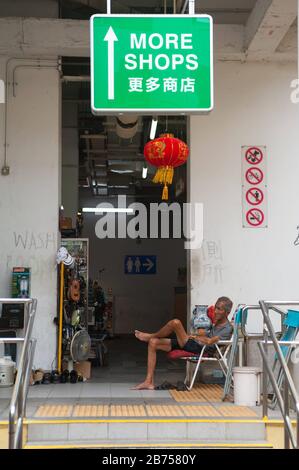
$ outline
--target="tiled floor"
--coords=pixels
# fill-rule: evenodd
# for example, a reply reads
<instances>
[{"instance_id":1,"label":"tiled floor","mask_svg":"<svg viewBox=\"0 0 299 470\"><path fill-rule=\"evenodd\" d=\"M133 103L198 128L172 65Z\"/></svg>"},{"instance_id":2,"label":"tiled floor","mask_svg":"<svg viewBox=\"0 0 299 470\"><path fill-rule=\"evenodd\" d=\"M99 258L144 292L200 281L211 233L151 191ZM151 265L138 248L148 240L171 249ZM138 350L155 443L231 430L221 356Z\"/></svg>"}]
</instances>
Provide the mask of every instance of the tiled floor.
<instances>
[{"instance_id":1,"label":"tiled floor","mask_svg":"<svg viewBox=\"0 0 299 470\"><path fill-rule=\"evenodd\" d=\"M84 383L68 384L33 385L29 387L26 413L27 417L34 417L41 406L48 406L63 405L71 407L72 413L76 406L113 406L120 405L143 406L146 410L150 410L149 406L185 406L186 410L191 406L201 406L196 413L208 413L206 405L210 405L216 414L216 410L220 405L226 407L234 407L232 403L221 403L222 389L216 385L209 393L204 389L204 393L167 391L131 390L134 385L144 380L146 368L146 359L147 349L146 344L133 339L132 340L117 339L108 341L109 353L109 366L100 368L92 367L92 378ZM159 384L166 380L174 384L184 379L184 366L183 361L168 362L165 353L160 353L158 357L157 368L155 376L156 384ZM8 388L0 388L0 419L7 419L12 387ZM226 415L231 417L234 413L231 409L227 408ZM270 411L269 416L279 417L279 413ZM262 415L261 407L255 409L259 417ZM224 411L219 410L218 414L223 415Z\"/></svg>"}]
</instances>

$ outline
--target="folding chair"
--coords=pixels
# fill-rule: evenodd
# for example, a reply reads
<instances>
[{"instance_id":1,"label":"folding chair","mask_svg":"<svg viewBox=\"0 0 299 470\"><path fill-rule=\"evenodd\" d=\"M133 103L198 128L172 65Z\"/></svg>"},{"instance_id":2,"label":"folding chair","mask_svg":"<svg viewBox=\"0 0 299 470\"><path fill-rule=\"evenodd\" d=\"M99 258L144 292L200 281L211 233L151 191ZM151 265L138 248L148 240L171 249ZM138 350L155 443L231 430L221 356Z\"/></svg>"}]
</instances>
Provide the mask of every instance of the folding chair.
<instances>
[{"instance_id":1,"label":"folding chair","mask_svg":"<svg viewBox=\"0 0 299 470\"><path fill-rule=\"evenodd\" d=\"M226 378L228 367L228 355L233 343L234 333L232 334L231 339L226 341L220 341L214 345L216 350L212 355L207 353L206 349L208 345L204 345L202 349L200 354L190 353L183 350L174 350L168 353L167 356L170 359L178 359L185 360L187 365L186 376L184 382L188 390L192 390L193 386L201 364L206 361L207 362L218 362ZM191 365L197 364L193 372L191 372ZM233 333L235 330L236 326L234 326Z\"/></svg>"},{"instance_id":2,"label":"folding chair","mask_svg":"<svg viewBox=\"0 0 299 470\"><path fill-rule=\"evenodd\" d=\"M295 340L297 335L299 331L299 311L291 310L287 310L286 316L283 321L285 328L280 338L280 341L291 341ZM280 364L277 358L277 354L274 355L274 361L272 369L277 375L277 384L280 389L283 383L283 372L281 367L276 367ZM294 346L282 345L280 347L286 362L288 364ZM277 401L276 395L274 395L272 400L269 405L270 408L275 408Z\"/></svg>"}]
</instances>

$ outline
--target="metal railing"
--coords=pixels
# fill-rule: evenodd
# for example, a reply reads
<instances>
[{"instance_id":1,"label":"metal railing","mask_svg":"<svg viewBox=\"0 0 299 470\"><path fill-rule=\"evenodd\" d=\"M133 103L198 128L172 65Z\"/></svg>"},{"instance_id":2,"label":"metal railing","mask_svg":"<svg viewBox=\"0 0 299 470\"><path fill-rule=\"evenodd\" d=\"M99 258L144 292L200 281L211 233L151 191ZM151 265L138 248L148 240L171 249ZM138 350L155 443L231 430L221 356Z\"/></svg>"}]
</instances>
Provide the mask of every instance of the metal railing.
<instances>
[{"instance_id":1,"label":"metal railing","mask_svg":"<svg viewBox=\"0 0 299 470\"><path fill-rule=\"evenodd\" d=\"M293 341L278 341L269 314L269 310L274 310L280 313L284 313L277 306L299 306L299 301L266 301L262 300L258 302L263 315L264 323L264 340L257 343L262 356L263 362L263 416L268 418L268 392L267 387L269 378L277 398L277 400L284 422L285 427L284 440L286 449L290 449L290 440L293 449L299 449L299 397L297 392L286 361L280 346L283 345L297 345L299 342ZM276 356L281 368L284 379L283 384L283 396L272 369L269 363L268 356L268 344L273 344L276 352ZM293 429L290 417L289 402L289 393L295 403L296 421L296 437Z\"/></svg>"},{"instance_id":2,"label":"metal railing","mask_svg":"<svg viewBox=\"0 0 299 470\"><path fill-rule=\"evenodd\" d=\"M248 332L247 327L246 329L248 313L253 310L253 311L257 311L261 312L261 308L260 305L242 305L241 327L241 331L244 339L244 347L245 363L249 362L248 361L249 353L249 342L252 340L260 340L264 338L264 332ZM280 333L283 333L284 329L283 321L286 314L286 312L281 310L277 309L278 308L273 306L268 309L274 312L279 313L281 316L280 329Z\"/></svg>"},{"instance_id":3,"label":"metal railing","mask_svg":"<svg viewBox=\"0 0 299 470\"><path fill-rule=\"evenodd\" d=\"M32 338L31 337L37 305L37 299L10 299L0 298L0 304L8 303L13 304L24 304L25 330L24 338L0 338L0 343L23 343L21 355L18 362L16 378L9 409L9 449L22 449L23 433L23 421L26 409L26 401L28 392L29 380L32 366L36 343L36 339Z\"/></svg>"}]
</instances>

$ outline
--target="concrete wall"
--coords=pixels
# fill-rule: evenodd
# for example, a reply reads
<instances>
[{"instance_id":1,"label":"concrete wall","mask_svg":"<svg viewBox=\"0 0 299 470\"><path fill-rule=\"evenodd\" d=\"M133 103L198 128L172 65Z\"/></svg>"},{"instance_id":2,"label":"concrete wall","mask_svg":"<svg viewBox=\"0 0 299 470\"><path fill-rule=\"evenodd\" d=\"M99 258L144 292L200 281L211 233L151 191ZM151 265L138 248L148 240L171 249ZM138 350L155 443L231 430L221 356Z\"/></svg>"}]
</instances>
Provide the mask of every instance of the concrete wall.
<instances>
[{"instance_id":1,"label":"concrete wall","mask_svg":"<svg viewBox=\"0 0 299 470\"><path fill-rule=\"evenodd\" d=\"M56 315L57 276L56 271L56 261L59 199L60 145L60 92L58 71L52 68L42 69L18 69L16 97L12 97L10 88L7 104L7 131L9 176L0 176L0 297L11 297L11 271L13 266L22 266L31 267L32 272L31 287L31 294L38 299L38 307L34 332L37 342L35 366L50 368L56 354L56 328L53 324L53 319ZM5 107L3 103L0 107L0 161L3 166L4 132L4 117ZM0 64L0 78L5 79L5 59Z\"/></svg>"},{"instance_id":2,"label":"concrete wall","mask_svg":"<svg viewBox=\"0 0 299 470\"><path fill-rule=\"evenodd\" d=\"M13 17L11 16L26 17L54 18L58 18L59 8L58 0L25 0L0 0L0 17Z\"/></svg>"},{"instance_id":3,"label":"concrete wall","mask_svg":"<svg viewBox=\"0 0 299 470\"><path fill-rule=\"evenodd\" d=\"M99 278L99 270L104 269L100 276L100 281L105 290L111 286L115 301L114 332L120 334L132 333L136 329L154 331L174 316L175 300L174 287L181 285L177 276L178 268L186 266L186 254L183 241L179 239L167 240L143 239L139 242L131 239L98 239L95 234L95 227L98 217L93 214L85 214L82 237L90 238L90 276L94 279ZM126 255L157 255L157 275L128 275L124 273L124 261ZM86 207L96 207L95 199L81 204ZM127 199L128 206L132 201L128 197Z\"/></svg>"},{"instance_id":4,"label":"concrete wall","mask_svg":"<svg viewBox=\"0 0 299 470\"><path fill-rule=\"evenodd\" d=\"M78 122L77 121L78 118L77 103L63 103L62 110L62 202L64 209L63 216L72 218L72 226L76 227L76 217L78 210L78 198L79 156Z\"/></svg>"},{"instance_id":5,"label":"concrete wall","mask_svg":"<svg viewBox=\"0 0 299 470\"><path fill-rule=\"evenodd\" d=\"M191 252L191 303L209 303L219 295L228 295L236 303L255 303L260 299L285 300L298 298L299 260L299 247L293 245L298 233L299 218L298 207L298 176L299 172L298 141L299 107L290 101L290 83L297 75L297 64L252 63L248 64L228 62L217 64L215 70L215 110L208 116L191 117L191 155L190 159L191 189L191 201L204 203L204 234L205 240L202 250ZM241 145L266 145L268 150L268 229L242 229ZM256 328L254 319L252 329Z\"/></svg>"}]
</instances>

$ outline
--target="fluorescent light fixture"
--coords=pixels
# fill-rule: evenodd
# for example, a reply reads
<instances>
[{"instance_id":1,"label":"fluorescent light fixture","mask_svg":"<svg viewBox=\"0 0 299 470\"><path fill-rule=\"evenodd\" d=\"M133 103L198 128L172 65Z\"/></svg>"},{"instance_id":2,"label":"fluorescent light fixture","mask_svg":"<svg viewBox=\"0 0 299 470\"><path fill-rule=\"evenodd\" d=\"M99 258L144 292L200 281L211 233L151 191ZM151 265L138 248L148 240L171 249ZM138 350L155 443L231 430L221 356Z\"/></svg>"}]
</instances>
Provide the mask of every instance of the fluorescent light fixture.
<instances>
[{"instance_id":1,"label":"fluorescent light fixture","mask_svg":"<svg viewBox=\"0 0 299 470\"><path fill-rule=\"evenodd\" d=\"M143 167L142 172L142 178L145 179L146 179L147 175L148 169L147 167Z\"/></svg>"},{"instance_id":2,"label":"fluorescent light fixture","mask_svg":"<svg viewBox=\"0 0 299 470\"><path fill-rule=\"evenodd\" d=\"M158 119L157 117L153 117L152 120L150 132L150 139L153 140L155 138L156 134Z\"/></svg>"},{"instance_id":3,"label":"fluorescent light fixture","mask_svg":"<svg viewBox=\"0 0 299 470\"><path fill-rule=\"evenodd\" d=\"M108 187L110 188L119 189L129 189L129 185L109 185Z\"/></svg>"},{"instance_id":4,"label":"fluorescent light fixture","mask_svg":"<svg viewBox=\"0 0 299 470\"><path fill-rule=\"evenodd\" d=\"M94 213L133 213L134 211L133 209L125 208L104 208L106 207L98 208L89 208L87 207L82 209L83 212Z\"/></svg>"},{"instance_id":5,"label":"fluorescent light fixture","mask_svg":"<svg viewBox=\"0 0 299 470\"><path fill-rule=\"evenodd\" d=\"M110 171L114 173L121 174L134 173L134 170L127 169L125 170L121 170L111 169Z\"/></svg>"}]
</instances>

